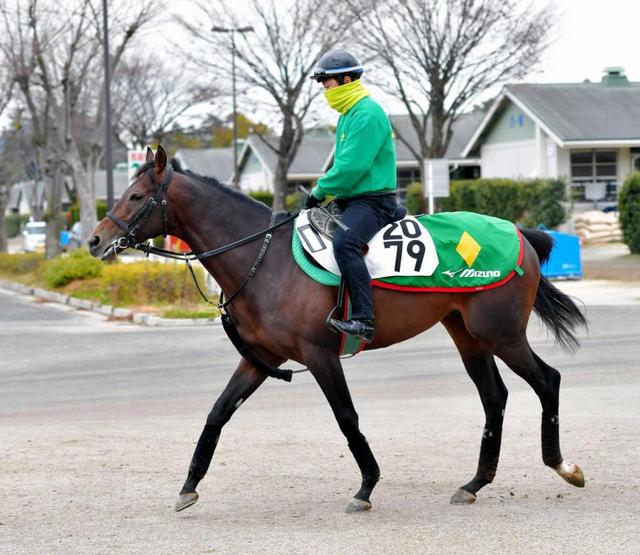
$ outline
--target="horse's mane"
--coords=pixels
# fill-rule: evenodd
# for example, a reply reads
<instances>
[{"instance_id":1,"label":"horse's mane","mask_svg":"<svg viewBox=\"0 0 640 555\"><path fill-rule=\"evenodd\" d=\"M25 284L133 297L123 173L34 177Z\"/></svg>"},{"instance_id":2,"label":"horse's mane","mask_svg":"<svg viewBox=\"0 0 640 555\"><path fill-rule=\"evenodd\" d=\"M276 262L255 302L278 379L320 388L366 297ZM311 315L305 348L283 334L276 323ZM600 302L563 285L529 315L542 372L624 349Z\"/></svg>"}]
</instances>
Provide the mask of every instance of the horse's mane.
<instances>
[{"instance_id":1,"label":"horse's mane","mask_svg":"<svg viewBox=\"0 0 640 555\"><path fill-rule=\"evenodd\" d=\"M216 177L210 176L205 176L195 173L190 170L182 168L178 160L172 157L170 164L177 173L187 176L203 184L214 187L235 198L244 202L255 206L257 205L269 208L263 203L258 201L243 193L220 182ZM153 164L152 160L149 164Z\"/></svg>"}]
</instances>

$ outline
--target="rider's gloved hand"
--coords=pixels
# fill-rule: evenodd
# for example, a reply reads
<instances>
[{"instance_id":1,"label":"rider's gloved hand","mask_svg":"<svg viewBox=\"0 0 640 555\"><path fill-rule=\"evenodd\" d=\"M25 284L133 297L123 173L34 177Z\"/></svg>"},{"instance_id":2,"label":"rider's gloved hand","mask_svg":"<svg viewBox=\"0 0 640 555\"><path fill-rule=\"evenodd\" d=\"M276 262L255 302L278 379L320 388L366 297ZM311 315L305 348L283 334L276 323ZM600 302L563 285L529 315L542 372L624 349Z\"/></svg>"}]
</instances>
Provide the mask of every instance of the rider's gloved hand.
<instances>
[{"instance_id":1,"label":"rider's gloved hand","mask_svg":"<svg viewBox=\"0 0 640 555\"><path fill-rule=\"evenodd\" d=\"M305 203L305 209L309 209L313 208L323 202L312 194L311 194L307 196Z\"/></svg>"}]
</instances>

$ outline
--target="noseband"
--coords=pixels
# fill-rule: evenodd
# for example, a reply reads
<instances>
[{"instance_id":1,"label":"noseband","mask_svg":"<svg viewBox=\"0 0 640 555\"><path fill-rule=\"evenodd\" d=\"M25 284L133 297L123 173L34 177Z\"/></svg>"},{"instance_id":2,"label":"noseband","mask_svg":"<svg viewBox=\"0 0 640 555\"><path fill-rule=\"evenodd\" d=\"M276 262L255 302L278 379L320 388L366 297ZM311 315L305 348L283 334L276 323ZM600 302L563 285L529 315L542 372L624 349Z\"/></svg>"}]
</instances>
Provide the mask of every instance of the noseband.
<instances>
[{"instance_id":1,"label":"noseband","mask_svg":"<svg viewBox=\"0 0 640 555\"><path fill-rule=\"evenodd\" d=\"M173 173L173 169L169 164L165 170L165 174L162 181L158 186L153 196L148 198L146 202L131 219L128 223L117 217L111 210L106 213L106 217L110 219L124 231L126 235L118 239L117 243L117 247L123 250L129 246L133 246L137 243L135 236L141 227L149 217L157 205L160 204L162 213L163 231L163 237L166 237L168 233L168 215L166 194ZM153 182L156 179L152 178Z\"/></svg>"}]
</instances>

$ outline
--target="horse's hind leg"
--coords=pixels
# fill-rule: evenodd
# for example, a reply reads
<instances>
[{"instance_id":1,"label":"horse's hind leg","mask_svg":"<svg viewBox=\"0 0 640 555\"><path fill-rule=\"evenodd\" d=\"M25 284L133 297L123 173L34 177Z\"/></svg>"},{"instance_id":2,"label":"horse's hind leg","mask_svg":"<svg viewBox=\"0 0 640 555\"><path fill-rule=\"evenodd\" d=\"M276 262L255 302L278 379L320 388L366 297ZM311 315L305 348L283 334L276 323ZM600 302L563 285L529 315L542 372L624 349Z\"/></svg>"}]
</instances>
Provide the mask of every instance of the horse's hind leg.
<instances>
[{"instance_id":1,"label":"horse's hind leg","mask_svg":"<svg viewBox=\"0 0 640 555\"><path fill-rule=\"evenodd\" d=\"M564 479L569 483L577 487L584 487L584 476L578 465L566 463L561 454L559 442L559 392L561 377L558 371L544 362L540 357L535 354L524 336L517 343L499 346L495 352L514 372L525 380L534 390L541 402L542 408L541 434L542 456L544 464L551 467Z\"/></svg>"},{"instance_id":2,"label":"horse's hind leg","mask_svg":"<svg viewBox=\"0 0 640 555\"><path fill-rule=\"evenodd\" d=\"M359 467L362 477L361 487L346 508L346 512L354 512L365 511L371 509L370 494L379 480L380 471L377 463L364 435L359 431L358 416L354 407L339 358L335 354L324 351L305 357L305 361L328 401L340 428L347 440L350 449Z\"/></svg>"},{"instance_id":3,"label":"horse's hind leg","mask_svg":"<svg viewBox=\"0 0 640 555\"><path fill-rule=\"evenodd\" d=\"M180 511L194 504L198 498L196 488L198 484L204 477L210 465L222 428L226 424L237 409L266 379L266 375L256 369L244 359L242 359L223 392L215 403L207 418L206 423L196 446L189 468L188 475L175 506L175 511Z\"/></svg>"},{"instance_id":4,"label":"horse's hind leg","mask_svg":"<svg viewBox=\"0 0 640 555\"><path fill-rule=\"evenodd\" d=\"M477 470L473 479L455 492L451 499L451 504L467 504L475 502L477 492L483 487L493 481L498 465L501 443L503 419L508 395L508 391L499 374L492 352L484 346L468 332L459 313L454 313L444 318L443 323L453 339L458 349L467 372L473 381L479 393L485 414L485 424L483 432Z\"/></svg>"}]
</instances>

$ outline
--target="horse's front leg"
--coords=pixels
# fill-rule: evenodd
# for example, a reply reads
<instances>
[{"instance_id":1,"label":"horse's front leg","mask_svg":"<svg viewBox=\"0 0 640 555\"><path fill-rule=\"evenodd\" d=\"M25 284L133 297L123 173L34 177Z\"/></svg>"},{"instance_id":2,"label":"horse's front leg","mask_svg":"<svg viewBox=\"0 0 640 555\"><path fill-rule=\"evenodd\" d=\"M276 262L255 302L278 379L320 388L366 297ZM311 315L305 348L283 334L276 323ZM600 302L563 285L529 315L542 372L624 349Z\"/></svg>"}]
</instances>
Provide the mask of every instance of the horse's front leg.
<instances>
[{"instance_id":1,"label":"horse's front leg","mask_svg":"<svg viewBox=\"0 0 640 555\"><path fill-rule=\"evenodd\" d=\"M266 375L256 369L243 358L223 392L215 403L207 418L206 423L196 446L189 468L188 475L175 506L175 511L180 511L192 505L197 501L199 496L196 490L197 485L204 477L210 465L222 428L229 420L236 410L266 379Z\"/></svg>"},{"instance_id":2,"label":"horse's front leg","mask_svg":"<svg viewBox=\"0 0 640 555\"><path fill-rule=\"evenodd\" d=\"M378 465L364 435L359 431L358 416L354 407L339 358L335 353L324 350L314 352L312 356L305 357L305 361L329 402L338 424L346 438L350 449L360 469L362 477L361 487L354 497L346 507L346 512L354 512L365 511L371 509L370 494L380 478L380 470Z\"/></svg>"}]
</instances>

